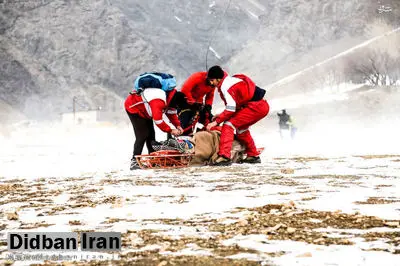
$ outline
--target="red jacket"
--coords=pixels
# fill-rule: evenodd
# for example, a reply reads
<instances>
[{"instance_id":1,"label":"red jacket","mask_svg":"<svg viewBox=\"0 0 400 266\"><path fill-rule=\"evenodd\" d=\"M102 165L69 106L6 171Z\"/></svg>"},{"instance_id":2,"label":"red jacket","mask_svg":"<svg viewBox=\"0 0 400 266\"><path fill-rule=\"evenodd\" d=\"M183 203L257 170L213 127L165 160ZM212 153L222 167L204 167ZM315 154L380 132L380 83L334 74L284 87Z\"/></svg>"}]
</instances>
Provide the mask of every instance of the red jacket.
<instances>
[{"instance_id":1,"label":"red jacket","mask_svg":"<svg viewBox=\"0 0 400 266\"><path fill-rule=\"evenodd\" d=\"M178 118L176 109L167 107L168 105L174 93L175 92L169 92L167 98L166 94L163 90L154 88L150 88L143 91L141 95L134 94L130 94L126 99L124 104L126 111L132 114L138 114L140 117L148 119L153 119L155 124L163 131L168 133L171 132L171 128L163 119L164 112L175 127L181 126Z\"/></svg>"},{"instance_id":2,"label":"red jacket","mask_svg":"<svg viewBox=\"0 0 400 266\"><path fill-rule=\"evenodd\" d=\"M254 95L255 89L255 83L248 77L242 74L237 74L232 76L226 76L219 85L218 88L221 98L225 104L225 110L215 119L218 124L230 119L229 118L236 112L237 108L238 109L250 101Z\"/></svg>"},{"instance_id":3,"label":"red jacket","mask_svg":"<svg viewBox=\"0 0 400 266\"><path fill-rule=\"evenodd\" d=\"M184 83L181 88L181 92L185 94L186 97L189 104L198 103L212 105L214 96L215 87L209 86L206 82L207 72L196 72L190 76ZM203 101L205 95L205 99L203 103Z\"/></svg>"}]
</instances>

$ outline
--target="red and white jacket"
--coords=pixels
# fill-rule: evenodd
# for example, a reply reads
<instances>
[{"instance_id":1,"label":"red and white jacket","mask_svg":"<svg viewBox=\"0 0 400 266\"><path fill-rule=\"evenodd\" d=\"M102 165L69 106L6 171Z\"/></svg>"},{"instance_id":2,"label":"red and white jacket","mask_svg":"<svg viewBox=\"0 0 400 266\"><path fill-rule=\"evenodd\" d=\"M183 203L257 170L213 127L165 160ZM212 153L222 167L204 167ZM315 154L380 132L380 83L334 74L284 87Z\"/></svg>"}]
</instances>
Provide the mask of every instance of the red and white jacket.
<instances>
[{"instance_id":1,"label":"red and white jacket","mask_svg":"<svg viewBox=\"0 0 400 266\"><path fill-rule=\"evenodd\" d=\"M225 104L225 110L215 119L218 124L228 120L232 117L235 112L250 101L254 95L256 85L250 78L242 74L238 74L231 76L226 76L219 85L218 88L221 98Z\"/></svg>"},{"instance_id":2,"label":"red and white jacket","mask_svg":"<svg viewBox=\"0 0 400 266\"><path fill-rule=\"evenodd\" d=\"M215 87L207 85L206 80L207 76L207 72L196 72L191 75L184 83L181 88L181 92L185 94L188 103L191 104L197 103L209 105L212 105L214 97L214 93Z\"/></svg>"},{"instance_id":3,"label":"red and white jacket","mask_svg":"<svg viewBox=\"0 0 400 266\"><path fill-rule=\"evenodd\" d=\"M153 119L154 123L163 131L168 133L172 130L168 124L163 120L163 114L165 113L168 118L175 127L180 126L180 122L177 115L177 110L174 108L169 108L168 105L176 91L176 89L168 93L168 99L166 92L160 89L156 88L147 88L140 95L134 94L130 94L126 99L124 104L126 111L132 114L138 114L140 117L148 119Z\"/></svg>"}]
</instances>

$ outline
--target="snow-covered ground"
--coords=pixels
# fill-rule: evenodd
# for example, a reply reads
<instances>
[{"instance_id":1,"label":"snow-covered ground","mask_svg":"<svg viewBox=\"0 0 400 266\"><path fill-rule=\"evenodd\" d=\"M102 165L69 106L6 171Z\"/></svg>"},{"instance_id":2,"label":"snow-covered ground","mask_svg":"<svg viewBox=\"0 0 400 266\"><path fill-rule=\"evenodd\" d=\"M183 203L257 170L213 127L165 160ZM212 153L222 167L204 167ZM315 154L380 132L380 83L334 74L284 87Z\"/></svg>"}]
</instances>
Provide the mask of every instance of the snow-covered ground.
<instances>
[{"instance_id":1,"label":"snow-covered ground","mask_svg":"<svg viewBox=\"0 0 400 266\"><path fill-rule=\"evenodd\" d=\"M26 128L19 128L0 139L0 253L2 259L9 255L5 242L7 231L65 232L88 230L122 232L124 241L122 252L116 255L122 260L165 266L168 262L186 265L196 262L206 265L221 264L250 265L254 264L275 265L376 265L385 260L385 265L400 265L400 163L400 151L396 153L390 139L380 139L380 145L362 146L371 136L354 133L354 138L331 141L308 132L300 132L297 139L281 141L277 132L265 133L261 125L253 130L257 145L266 147L260 165L235 165L228 167L196 167L168 170L128 170L133 142L131 125L121 126L63 127L59 125L36 125ZM16 265L30 264L19 260Z\"/></svg>"}]
</instances>

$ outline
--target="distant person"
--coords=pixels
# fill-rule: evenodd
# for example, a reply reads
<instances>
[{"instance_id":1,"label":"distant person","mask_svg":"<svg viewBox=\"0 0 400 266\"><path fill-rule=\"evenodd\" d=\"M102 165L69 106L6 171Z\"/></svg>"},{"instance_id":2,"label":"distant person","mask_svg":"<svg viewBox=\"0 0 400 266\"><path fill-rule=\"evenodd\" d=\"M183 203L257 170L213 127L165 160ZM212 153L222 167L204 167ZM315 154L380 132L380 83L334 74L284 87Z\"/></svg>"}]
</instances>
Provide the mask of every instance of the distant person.
<instances>
[{"instance_id":1,"label":"distant person","mask_svg":"<svg viewBox=\"0 0 400 266\"><path fill-rule=\"evenodd\" d=\"M212 85L217 87L221 97L225 104L225 110L221 113L215 116L212 122L207 125L207 131L219 124L223 123L219 147L218 157L213 165L228 165L232 163L231 158L231 150L234 139L234 133L236 130L236 139L245 146L247 157L241 162L248 163L262 163L253 139L249 131L249 127L265 117L269 111L269 106L267 102L264 98L265 90L256 86L256 84L248 77L242 74L237 74L229 77L219 66L212 66L207 73L207 78Z\"/></svg>"},{"instance_id":2,"label":"distant person","mask_svg":"<svg viewBox=\"0 0 400 266\"><path fill-rule=\"evenodd\" d=\"M185 94L189 106L185 109L179 111L179 117L182 127L184 131L183 135L189 135L193 134L193 130L196 122L200 123L205 127L212 119L212 107L214 96L216 86L212 85L207 77L207 71L197 72L189 76L182 86L181 92Z\"/></svg>"},{"instance_id":3,"label":"distant person","mask_svg":"<svg viewBox=\"0 0 400 266\"><path fill-rule=\"evenodd\" d=\"M133 149L133 155L131 161L130 169L132 170L140 168L135 156L137 155L141 155L145 142L149 153L154 151L152 144L155 140L155 131L153 123L157 125L158 128L164 132L169 133L175 136L181 135L183 131L178 118L176 109L187 104L183 93L179 92L174 88L168 92L160 88L147 88L139 94L132 91L126 99L124 105L127 113L132 124L135 136L135 141ZM163 114L167 114L166 115L175 128L171 128L163 119Z\"/></svg>"},{"instance_id":4,"label":"distant person","mask_svg":"<svg viewBox=\"0 0 400 266\"><path fill-rule=\"evenodd\" d=\"M294 119L292 115L290 115L289 118L290 134L290 136L292 140L294 139L297 132L297 127L296 127Z\"/></svg>"},{"instance_id":5,"label":"distant person","mask_svg":"<svg viewBox=\"0 0 400 266\"><path fill-rule=\"evenodd\" d=\"M279 118L279 127L281 139L284 139L285 132L290 132L290 135L292 139L294 139L297 129L294 124L294 121L292 117L287 113L285 109L282 109L280 114L279 111L277 114Z\"/></svg>"}]
</instances>

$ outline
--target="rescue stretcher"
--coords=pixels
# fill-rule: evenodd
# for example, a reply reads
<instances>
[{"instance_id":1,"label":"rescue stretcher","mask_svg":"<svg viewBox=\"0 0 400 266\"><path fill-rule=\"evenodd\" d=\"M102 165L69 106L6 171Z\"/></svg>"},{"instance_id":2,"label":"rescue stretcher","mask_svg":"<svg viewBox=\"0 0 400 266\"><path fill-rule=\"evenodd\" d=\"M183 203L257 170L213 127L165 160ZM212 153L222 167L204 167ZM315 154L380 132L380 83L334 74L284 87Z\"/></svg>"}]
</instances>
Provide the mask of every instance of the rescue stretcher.
<instances>
[{"instance_id":1,"label":"rescue stretcher","mask_svg":"<svg viewBox=\"0 0 400 266\"><path fill-rule=\"evenodd\" d=\"M139 155L135 156L140 168L143 169L160 169L177 168L188 167L192 158L193 158L194 153L182 153L176 150L162 150L156 151L151 153L147 155Z\"/></svg>"},{"instance_id":2,"label":"rescue stretcher","mask_svg":"<svg viewBox=\"0 0 400 266\"><path fill-rule=\"evenodd\" d=\"M191 161L195 153L182 153L176 150L159 150L161 151L156 151L146 155L136 155L135 157L141 169L161 169L180 168L189 167ZM264 148L262 147L257 149L260 154L263 152Z\"/></svg>"}]
</instances>

